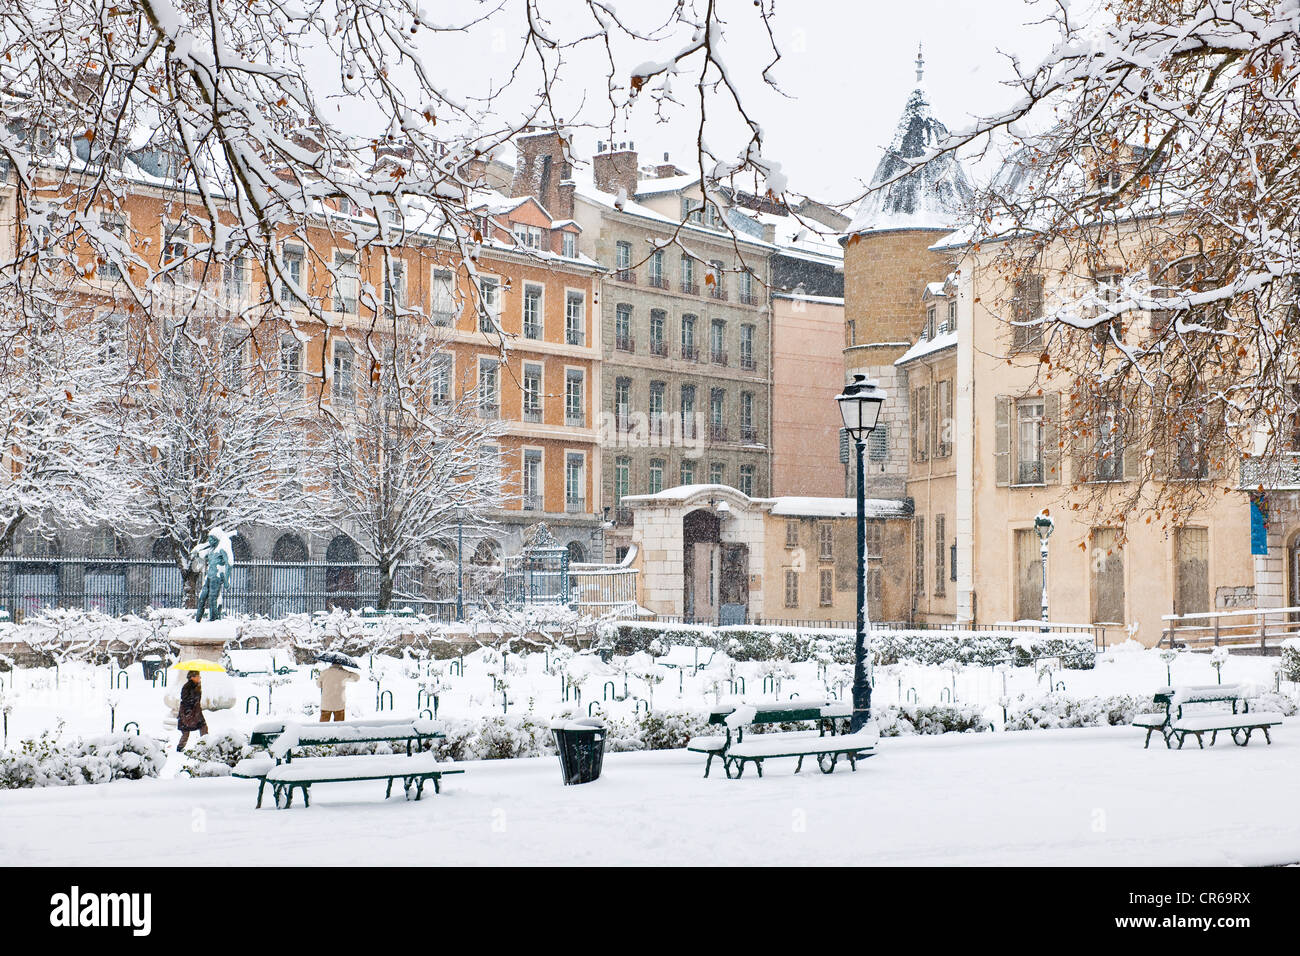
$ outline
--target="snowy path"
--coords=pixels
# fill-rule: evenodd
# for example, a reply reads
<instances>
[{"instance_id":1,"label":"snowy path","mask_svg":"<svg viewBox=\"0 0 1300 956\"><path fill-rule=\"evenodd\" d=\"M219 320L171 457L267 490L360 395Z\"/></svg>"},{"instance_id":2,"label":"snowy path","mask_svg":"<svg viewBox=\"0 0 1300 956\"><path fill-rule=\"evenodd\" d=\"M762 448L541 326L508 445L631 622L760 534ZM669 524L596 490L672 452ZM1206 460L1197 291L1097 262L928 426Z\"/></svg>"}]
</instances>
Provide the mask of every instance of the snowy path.
<instances>
[{"instance_id":1,"label":"snowy path","mask_svg":"<svg viewBox=\"0 0 1300 956\"><path fill-rule=\"evenodd\" d=\"M886 739L858 772L793 774L794 761L771 761L764 777L702 779L702 758L682 751L606 755L604 778L594 784L564 789L555 758L481 762L422 802L382 801L382 783L319 787L310 809L253 810L255 782L229 779L128 782L76 788L0 792L0 865L79 864L176 864L183 844L188 864L695 864L816 863L839 864L1214 865L1282 863L1300 861L1300 831L1295 824L1295 796L1300 790L1300 720L1293 718L1275 732L1273 747L1224 745L1201 751L1142 750L1140 733L1128 727Z\"/></svg>"}]
</instances>

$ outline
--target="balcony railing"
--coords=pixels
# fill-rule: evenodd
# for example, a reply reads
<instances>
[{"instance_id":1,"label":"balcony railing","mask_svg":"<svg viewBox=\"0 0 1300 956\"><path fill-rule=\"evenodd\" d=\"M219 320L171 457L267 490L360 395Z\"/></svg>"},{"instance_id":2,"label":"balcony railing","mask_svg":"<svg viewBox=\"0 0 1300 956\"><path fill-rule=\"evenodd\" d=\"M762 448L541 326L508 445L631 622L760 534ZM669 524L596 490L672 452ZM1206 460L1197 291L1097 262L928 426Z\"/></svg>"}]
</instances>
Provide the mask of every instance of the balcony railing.
<instances>
[{"instance_id":1,"label":"balcony railing","mask_svg":"<svg viewBox=\"0 0 1300 956\"><path fill-rule=\"evenodd\" d=\"M726 289L717 284L709 285L709 296L712 298L723 301L728 301L728 294Z\"/></svg>"},{"instance_id":2,"label":"balcony railing","mask_svg":"<svg viewBox=\"0 0 1300 956\"><path fill-rule=\"evenodd\" d=\"M669 286L669 281L667 277L659 274L658 276L651 274L648 280L650 286L656 288L668 290Z\"/></svg>"},{"instance_id":3,"label":"balcony railing","mask_svg":"<svg viewBox=\"0 0 1300 956\"><path fill-rule=\"evenodd\" d=\"M690 361L699 361L699 351L695 346L683 345L681 351L681 356L683 360Z\"/></svg>"},{"instance_id":4,"label":"balcony railing","mask_svg":"<svg viewBox=\"0 0 1300 956\"><path fill-rule=\"evenodd\" d=\"M565 507L566 513L584 513L586 510L585 498L566 498Z\"/></svg>"},{"instance_id":5,"label":"balcony railing","mask_svg":"<svg viewBox=\"0 0 1300 956\"><path fill-rule=\"evenodd\" d=\"M1257 459L1243 459L1240 464L1241 486L1247 488L1285 489L1300 488L1300 453L1277 455L1268 461Z\"/></svg>"},{"instance_id":6,"label":"balcony railing","mask_svg":"<svg viewBox=\"0 0 1300 956\"><path fill-rule=\"evenodd\" d=\"M753 355L742 352L739 362L740 368L747 370L755 370L755 363Z\"/></svg>"},{"instance_id":7,"label":"balcony railing","mask_svg":"<svg viewBox=\"0 0 1300 956\"><path fill-rule=\"evenodd\" d=\"M757 430L754 426L746 425L741 425L740 430L741 442L751 444L757 443L758 439L758 434Z\"/></svg>"},{"instance_id":8,"label":"balcony railing","mask_svg":"<svg viewBox=\"0 0 1300 956\"><path fill-rule=\"evenodd\" d=\"M709 437L711 441L718 442L724 442L728 441L728 429L725 424L718 422L711 422L709 425Z\"/></svg>"},{"instance_id":9,"label":"balcony railing","mask_svg":"<svg viewBox=\"0 0 1300 956\"><path fill-rule=\"evenodd\" d=\"M614 276L617 281L624 282L630 284L636 284L636 273L630 269L621 269L616 271Z\"/></svg>"},{"instance_id":10,"label":"balcony railing","mask_svg":"<svg viewBox=\"0 0 1300 956\"><path fill-rule=\"evenodd\" d=\"M635 351L635 340L629 336L617 336L615 346L617 350L631 352Z\"/></svg>"},{"instance_id":11,"label":"balcony railing","mask_svg":"<svg viewBox=\"0 0 1300 956\"><path fill-rule=\"evenodd\" d=\"M500 408L499 404L479 403L478 410L479 417L484 419L495 420L500 417Z\"/></svg>"},{"instance_id":12,"label":"balcony railing","mask_svg":"<svg viewBox=\"0 0 1300 956\"><path fill-rule=\"evenodd\" d=\"M432 318L435 324L439 326L449 326L453 324L457 316L456 312L449 310L439 310L435 309L432 313Z\"/></svg>"},{"instance_id":13,"label":"balcony railing","mask_svg":"<svg viewBox=\"0 0 1300 956\"><path fill-rule=\"evenodd\" d=\"M523 421L530 423L541 423L543 420L542 408L529 408L525 407L523 411Z\"/></svg>"},{"instance_id":14,"label":"balcony railing","mask_svg":"<svg viewBox=\"0 0 1300 956\"><path fill-rule=\"evenodd\" d=\"M695 438L697 435L697 431L695 419L693 413L688 413L689 417L684 417L682 421L682 425L681 429L683 438Z\"/></svg>"},{"instance_id":15,"label":"balcony railing","mask_svg":"<svg viewBox=\"0 0 1300 956\"><path fill-rule=\"evenodd\" d=\"M542 338L543 333L541 324L536 323L525 323L523 326L523 334L525 338L537 340Z\"/></svg>"},{"instance_id":16,"label":"balcony railing","mask_svg":"<svg viewBox=\"0 0 1300 956\"><path fill-rule=\"evenodd\" d=\"M683 281L680 284L680 291L685 294L698 296L700 292L698 283Z\"/></svg>"},{"instance_id":17,"label":"balcony railing","mask_svg":"<svg viewBox=\"0 0 1300 956\"><path fill-rule=\"evenodd\" d=\"M753 292L741 292L738 297L740 304L748 306L758 306L760 303L759 297Z\"/></svg>"},{"instance_id":18,"label":"balcony railing","mask_svg":"<svg viewBox=\"0 0 1300 956\"><path fill-rule=\"evenodd\" d=\"M580 329L566 328L566 345L583 346L585 337L583 331Z\"/></svg>"},{"instance_id":19,"label":"balcony railing","mask_svg":"<svg viewBox=\"0 0 1300 956\"><path fill-rule=\"evenodd\" d=\"M530 511L544 511L544 497L540 494L525 494L523 497L523 509Z\"/></svg>"},{"instance_id":20,"label":"balcony railing","mask_svg":"<svg viewBox=\"0 0 1300 956\"><path fill-rule=\"evenodd\" d=\"M724 350L713 349L711 352L711 363L723 366L728 366L728 353Z\"/></svg>"},{"instance_id":21,"label":"balcony railing","mask_svg":"<svg viewBox=\"0 0 1300 956\"><path fill-rule=\"evenodd\" d=\"M668 356L668 347L666 341L662 340L657 341L651 340L649 348L651 354L664 357Z\"/></svg>"},{"instance_id":22,"label":"balcony railing","mask_svg":"<svg viewBox=\"0 0 1300 956\"><path fill-rule=\"evenodd\" d=\"M585 416L582 412L576 413L566 411L565 420L566 427L573 427L580 428L585 427Z\"/></svg>"}]
</instances>

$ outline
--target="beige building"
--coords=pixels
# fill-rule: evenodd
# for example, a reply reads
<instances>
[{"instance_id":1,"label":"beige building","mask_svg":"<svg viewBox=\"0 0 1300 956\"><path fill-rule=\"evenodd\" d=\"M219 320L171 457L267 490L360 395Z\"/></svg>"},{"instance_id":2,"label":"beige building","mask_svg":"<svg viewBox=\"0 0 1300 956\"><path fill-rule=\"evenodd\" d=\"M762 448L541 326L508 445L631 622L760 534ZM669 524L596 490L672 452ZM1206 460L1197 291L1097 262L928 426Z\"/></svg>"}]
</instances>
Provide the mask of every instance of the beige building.
<instances>
[{"instance_id":1,"label":"beige building","mask_svg":"<svg viewBox=\"0 0 1300 956\"><path fill-rule=\"evenodd\" d=\"M844 323L843 299L783 292L772 294L773 324L773 394L772 417L773 491L776 495L838 497L845 494L846 472L840 456L840 434L842 421L834 399L843 387L843 363L841 348Z\"/></svg>"},{"instance_id":2,"label":"beige building","mask_svg":"<svg viewBox=\"0 0 1300 956\"><path fill-rule=\"evenodd\" d=\"M632 515L633 567L639 568L639 604L657 614L697 621L732 623L854 621L856 601L856 502L848 498L786 497L754 499L724 485L697 485L669 489L654 495L630 496L624 500ZM868 607L873 620L903 621L910 611L909 579L906 555L910 538L908 508L904 501L871 499L868 503Z\"/></svg>"}]
</instances>

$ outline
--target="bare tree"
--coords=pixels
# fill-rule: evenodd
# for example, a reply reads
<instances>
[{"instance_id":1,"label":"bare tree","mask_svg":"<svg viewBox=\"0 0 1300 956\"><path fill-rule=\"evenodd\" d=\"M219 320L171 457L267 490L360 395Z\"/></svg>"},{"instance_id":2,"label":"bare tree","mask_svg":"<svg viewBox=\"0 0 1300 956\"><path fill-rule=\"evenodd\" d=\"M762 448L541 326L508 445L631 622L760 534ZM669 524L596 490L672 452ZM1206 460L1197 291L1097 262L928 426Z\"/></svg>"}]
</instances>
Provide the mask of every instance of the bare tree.
<instances>
[{"instance_id":1,"label":"bare tree","mask_svg":"<svg viewBox=\"0 0 1300 956\"><path fill-rule=\"evenodd\" d=\"M955 134L894 177L968 146L1008 153L999 174L981 191L967 235L969 246L1002 282L1003 292L984 304L1014 328L1011 340L1040 357L1039 385L1064 391L1064 441L1074 449L1076 481L1115 475L1123 459L1125 485L1090 485L1093 502L1121 519L1128 512L1175 525L1217 492L1296 479L1300 368L1300 106L1300 4L1293 0L1132 0L1097 10L1091 22L1077 22L1071 6L1061 1L1054 16L1060 39L1043 63L1026 68L1012 57L1018 99L1010 108Z\"/></svg>"},{"instance_id":2,"label":"bare tree","mask_svg":"<svg viewBox=\"0 0 1300 956\"><path fill-rule=\"evenodd\" d=\"M379 565L379 609L390 607L398 568L402 561L422 559L457 526L458 516L471 526L483 522L485 510L500 507L508 497L502 485L502 463L497 443L505 428L493 410L482 409L478 390L467 385L458 391L451 375L450 355L438 330L408 327L394 340L355 344L349 353L356 358L334 363L330 384L335 421L327 429L322 443L330 521L341 531L354 537L361 549Z\"/></svg>"}]
</instances>

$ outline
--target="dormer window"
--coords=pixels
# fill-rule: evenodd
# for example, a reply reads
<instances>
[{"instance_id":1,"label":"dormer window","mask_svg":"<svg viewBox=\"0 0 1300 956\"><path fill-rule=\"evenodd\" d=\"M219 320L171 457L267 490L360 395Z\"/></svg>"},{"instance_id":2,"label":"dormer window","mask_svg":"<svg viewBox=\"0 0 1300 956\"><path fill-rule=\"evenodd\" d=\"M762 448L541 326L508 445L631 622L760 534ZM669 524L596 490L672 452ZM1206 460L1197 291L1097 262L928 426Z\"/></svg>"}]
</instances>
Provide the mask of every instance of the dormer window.
<instances>
[{"instance_id":1,"label":"dormer window","mask_svg":"<svg viewBox=\"0 0 1300 956\"><path fill-rule=\"evenodd\" d=\"M513 234L520 245L532 249L540 249L542 241L542 231L539 226L516 223L512 226Z\"/></svg>"},{"instance_id":2,"label":"dormer window","mask_svg":"<svg viewBox=\"0 0 1300 956\"><path fill-rule=\"evenodd\" d=\"M576 258L578 254L577 247L577 235L571 232L566 232L562 234L562 255L566 258Z\"/></svg>"},{"instance_id":3,"label":"dormer window","mask_svg":"<svg viewBox=\"0 0 1300 956\"><path fill-rule=\"evenodd\" d=\"M1107 167L1098 171L1096 176L1097 184L1099 188L1113 191L1118 190L1122 182L1122 174L1119 168L1115 167Z\"/></svg>"}]
</instances>

